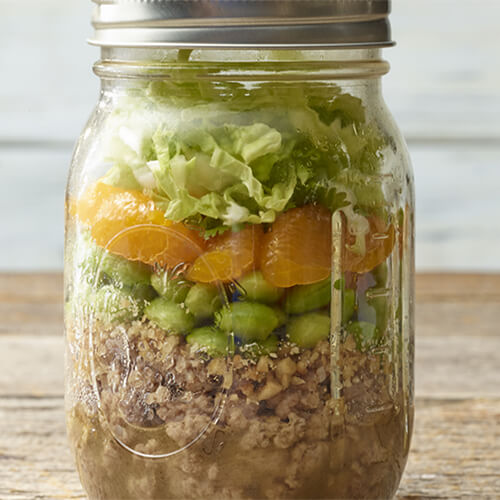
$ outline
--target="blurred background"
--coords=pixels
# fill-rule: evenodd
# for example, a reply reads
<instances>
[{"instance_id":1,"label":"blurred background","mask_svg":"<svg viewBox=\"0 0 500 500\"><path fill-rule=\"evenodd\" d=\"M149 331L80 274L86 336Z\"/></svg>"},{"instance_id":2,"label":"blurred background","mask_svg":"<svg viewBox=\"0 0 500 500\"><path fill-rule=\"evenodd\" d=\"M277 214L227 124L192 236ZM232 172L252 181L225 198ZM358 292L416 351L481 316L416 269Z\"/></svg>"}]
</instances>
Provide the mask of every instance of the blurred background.
<instances>
[{"instance_id":1,"label":"blurred background","mask_svg":"<svg viewBox=\"0 0 500 500\"><path fill-rule=\"evenodd\" d=\"M383 79L386 99L406 137L414 165L417 195L417 271L500 271L500 68L498 64L500 0L394 0L391 20L397 47L385 50L393 70ZM0 216L0 271L61 270L63 257L63 210L65 182L74 144L97 99L99 83L91 70L92 63L99 57L98 49L87 45L85 40L91 33L90 21L91 5L90 0L0 0L0 65L2 72L0 87Z\"/></svg>"}]
</instances>

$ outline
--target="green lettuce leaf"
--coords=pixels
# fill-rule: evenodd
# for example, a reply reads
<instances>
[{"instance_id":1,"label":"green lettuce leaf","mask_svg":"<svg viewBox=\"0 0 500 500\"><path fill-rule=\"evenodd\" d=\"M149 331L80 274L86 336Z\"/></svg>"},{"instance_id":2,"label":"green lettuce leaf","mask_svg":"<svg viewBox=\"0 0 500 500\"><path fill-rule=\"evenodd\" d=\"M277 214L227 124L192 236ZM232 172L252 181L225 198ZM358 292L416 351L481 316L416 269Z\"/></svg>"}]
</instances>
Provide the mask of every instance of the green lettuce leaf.
<instances>
[{"instance_id":1,"label":"green lettuce leaf","mask_svg":"<svg viewBox=\"0 0 500 500\"><path fill-rule=\"evenodd\" d=\"M236 82L219 82L198 77L200 67L190 64L187 53L172 68L170 79L163 81L154 81L129 93L108 120L105 159L113 165L103 181L129 189L146 189L169 219L190 223L204 231L205 237L222 232L233 225L271 223L281 211L308 203L318 203L333 211L346 207L351 226L359 226L363 216L373 213L382 214L386 203L381 170L386 141L376 126L368 120L362 100L333 85L316 82L271 82L248 85Z\"/></svg>"},{"instance_id":2,"label":"green lettuce leaf","mask_svg":"<svg viewBox=\"0 0 500 500\"><path fill-rule=\"evenodd\" d=\"M178 221L200 214L214 219L218 219L228 226L247 222L252 223L273 222L277 213L283 211L293 194L296 183L296 176L294 168L288 168L284 178L270 187L263 184L255 175L252 162L265 158L270 171L282 156L288 156L289 148L283 147L281 133L264 124L258 123L249 126L235 126L215 127L211 134L207 129L190 129L186 132L173 132L160 127L153 136L154 147L158 160L148 163L155 177L160 193L169 200L166 210L166 218Z\"/></svg>"}]
</instances>

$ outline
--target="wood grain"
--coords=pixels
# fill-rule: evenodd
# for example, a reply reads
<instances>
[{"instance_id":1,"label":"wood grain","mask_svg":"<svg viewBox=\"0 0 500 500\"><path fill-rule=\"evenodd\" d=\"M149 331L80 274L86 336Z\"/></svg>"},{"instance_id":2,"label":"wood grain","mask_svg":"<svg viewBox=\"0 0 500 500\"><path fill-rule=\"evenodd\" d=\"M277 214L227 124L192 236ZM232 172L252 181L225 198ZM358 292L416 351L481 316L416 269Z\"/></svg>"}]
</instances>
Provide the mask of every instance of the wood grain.
<instances>
[{"instance_id":1,"label":"wood grain","mask_svg":"<svg viewBox=\"0 0 500 500\"><path fill-rule=\"evenodd\" d=\"M64 340L63 336L0 335L0 397L27 397L32 398L55 397L62 397L64 393L63 381L64 363Z\"/></svg>"},{"instance_id":2,"label":"wood grain","mask_svg":"<svg viewBox=\"0 0 500 500\"><path fill-rule=\"evenodd\" d=\"M465 335L417 337L416 342L415 368L416 378L416 394L423 397L443 399L448 398L500 397L500 337L470 336Z\"/></svg>"},{"instance_id":3,"label":"wood grain","mask_svg":"<svg viewBox=\"0 0 500 500\"><path fill-rule=\"evenodd\" d=\"M416 393L422 397L451 398L500 397L500 336L494 337L443 336L433 337L416 337ZM63 396L63 362L64 342L62 336L0 335L0 397L28 397Z\"/></svg>"},{"instance_id":4,"label":"wood grain","mask_svg":"<svg viewBox=\"0 0 500 500\"><path fill-rule=\"evenodd\" d=\"M492 303L500 303L500 274L488 274L444 273L418 273L416 277L416 298L418 304L429 303L431 304L455 301L463 303L471 302Z\"/></svg>"},{"instance_id":5,"label":"wood grain","mask_svg":"<svg viewBox=\"0 0 500 500\"><path fill-rule=\"evenodd\" d=\"M417 276L416 401L415 429L409 461L397 497L402 500L429 499L500 498L500 351L500 338L493 312L500 310L500 275L467 275L427 274ZM4 313L17 303L20 322L25 316L31 323L31 327L16 327L15 316L2 319L0 341L0 486L0 499L12 500L71 498L84 498L67 444L64 425L63 380L63 340L60 321L52 312L62 297L61 275L51 273L32 275L0 275L0 304ZM471 316L471 322L457 321L455 317L464 311L484 310L485 306L492 306L492 315L478 314Z\"/></svg>"},{"instance_id":6,"label":"wood grain","mask_svg":"<svg viewBox=\"0 0 500 500\"><path fill-rule=\"evenodd\" d=\"M500 338L500 274L467 274L437 273L435 274L418 274L416 284L416 313L417 337L425 336L436 337L458 336L467 337L491 337Z\"/></svg>"},{"instance_id":7,"label":"wood grain","mask_svg":"<svg viewBox=\"0 0 500 500\"><path fill-rule=\"evenodd\" d=\"M62 335L63 305L63 282L61 273L53 273L23 274L15 273L11 274L0 273L0 334Z\"/></svg>"},{"instance_id":8,"label":"wood grain","mask_svg":"<svg viewBox=\"0 0 500 500\"><path fill-rule=\"evenodd\" d=\"M498 220L500 215L498 169L500 126L500 73L497 62L500 7L498 0L439 0L399 0L393 3L392 26L398 47L384 52L393 68L384 81L385 98L409 141L416 173L417 197L417 263L420 269L500 269ZM97 99L98 81L89 70L99 51L84 44L90 32L90 1L66 2L60 0L1 0L0 45L11 49L0 52L2 72L16 77L3 79L0 91L0 167L3 181L0 186L0 210L3 216L0 252L0 269L60 269L62 262L63 192L72 146ZM500 276L479 275L424 275L417 278L416 423L410 458L397 498L405 499L500 498L500 322ZM65 436L63 395L62 283L60 274L0 275L0 499L12 500L85 498L75 471Z\"/></svg>"},{"instance_id":9,"label":"wood grain","mask_svg":"<svg viewBox=\"0 0 500 500\"><path fill-rule=\"evenodd\" d=\"M70 453L65 432L63 400L60 396L56 398L0 398L0 498L21 500L36 499L54 499L85 498L78 479Z\"/></svg>"},{"instance_id":10,"label":"wood grain","mask_svg":"<svg viewBox=\"0 0 500 500\"><path fill-rule=\"evenodd\" d=\"M500 453L498 447L500 440L500 399L444 399L417 399L416 411L417 417L410 456L397 498L402 499L416 499L497 498L500 490ZM0 464L0 497L4 500L16 500L66 498L84 498L67 444L64 425L64 411L62 398L35 398L0 398Z\"/></svg>"},{"instance_id":11,"label":"wood grain","mask_svg":"<svg viewBox=\"0 0 500 500\"><path fill-rule=\"evenodd\" d=\"M442 400L434 399L417 400L416 423L409 460L398 495L402 499L444 498L449 499L466 498L475 499L500 498L500 399L470 399L460 400L448 399Z\"/></svg>"},{"instance_id":12,"label":"wood grain","mask_svg":"<svg viewBox=\"0 0 500 500\"><path fill-rule=\"evenodd\" d=\"M498 320L500 308L500 274L418 274L416 284L416 312L417 336L446 336L450 335L487 336L500 336L500 324ZM61 273L40 273L34 274L0 273L0 335L22 334L27 335L62 335L62 318L63 286ZM434 307L439 301L439 308Z\"/></svg>"}]
</instances>

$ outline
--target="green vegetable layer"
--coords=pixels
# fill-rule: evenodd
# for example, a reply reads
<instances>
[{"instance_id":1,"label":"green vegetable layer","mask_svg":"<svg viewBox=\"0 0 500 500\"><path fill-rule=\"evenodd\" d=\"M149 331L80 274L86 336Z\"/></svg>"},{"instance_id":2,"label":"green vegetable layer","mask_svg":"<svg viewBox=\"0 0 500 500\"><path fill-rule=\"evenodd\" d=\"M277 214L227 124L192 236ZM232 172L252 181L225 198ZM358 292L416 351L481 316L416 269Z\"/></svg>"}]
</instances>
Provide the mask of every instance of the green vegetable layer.
<instances>
[{"instance_id":1,"label":"green vegetable layer","mask_svg":"<svg viewBox=\"0 0 500 500\"><path fill-rule=\"evenodd\" d=\"M218 85L194 78L193 70L173 71L170 81L155 81L120 98L116 109L106 122L104 161L112 164L102 181L114 186L142 191L152 198L168 219L198 228L206 239L245 224L262 224L266 230L279 214L289 209L311 203L322 205L332 212L344 207L348 231L363 238L363 245L357 240L353 248L364 252L364 233L369 215L386 216L387 201L380 182L386 142L375 124L368 122L362 100L330 84L311 83L242 85L232 82ZM84 285L79 295L99 319L108 322L146 319L171 334L186 336L187 343L211 356L224 356L234 341L241 352L251 356L274 353L282 342L291 342L302 348L311 348L331 334L330 308L332 289L331 279L281 290L267 282L260 271L253 271L237 279L236 292L209 284L189 282L181 272L160 270L116 256L98 248L87 234L82 240L79 271ZM342 283L334 285L343 295L342 325L348 335L352 335L359 350L365 351L380 343L388 322L388 299L379 293L387 279L387 266L383 263L373 271L371 287L360 293Z\"/></svg>"}]
</instances>

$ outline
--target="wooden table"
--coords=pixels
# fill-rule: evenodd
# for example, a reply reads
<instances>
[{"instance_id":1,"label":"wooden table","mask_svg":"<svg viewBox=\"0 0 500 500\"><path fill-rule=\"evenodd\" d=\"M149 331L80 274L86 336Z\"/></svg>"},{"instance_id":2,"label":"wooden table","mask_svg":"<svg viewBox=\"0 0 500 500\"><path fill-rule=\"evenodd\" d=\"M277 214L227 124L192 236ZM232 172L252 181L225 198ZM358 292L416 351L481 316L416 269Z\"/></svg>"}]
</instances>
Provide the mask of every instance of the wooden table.
<instances>
[{"instance_id":1,"label":"wooden table","mask_svg":"<svg viewBox=\"0 0 500 500\"><path fill-rule=\"evenodd\" d=\"M417 289L416 424L409 461L398 495L399 499L434 498L500 498L500 330L498 318L500 311L500 275L434 275L418 275ZM10 275L2 274L0 281L0 499L14 499L85 498L72 462L65 436L63 392L62 281L60 274L38 274Z\"/></svg>"}]
</instances>

